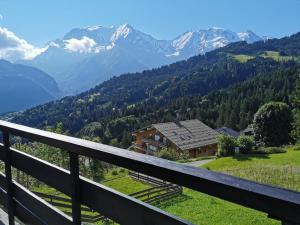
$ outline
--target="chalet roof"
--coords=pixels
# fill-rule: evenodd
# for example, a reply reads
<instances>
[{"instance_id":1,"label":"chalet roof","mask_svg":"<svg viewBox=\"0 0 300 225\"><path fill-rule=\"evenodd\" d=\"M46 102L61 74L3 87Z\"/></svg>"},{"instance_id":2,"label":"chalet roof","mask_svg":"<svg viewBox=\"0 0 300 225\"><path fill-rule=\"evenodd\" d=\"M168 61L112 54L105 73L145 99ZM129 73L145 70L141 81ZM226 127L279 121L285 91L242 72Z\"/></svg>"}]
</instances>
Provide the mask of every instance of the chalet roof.
<instances>
[{"instance_id":1,"label":"chalet roof","mask_svg":"<svg viewBox=\"0 0 300 225\"><path fill-rule=\"evenodd\" d=\"M230 128L226 127L222 127L215 130L218 131L216 132L223 134L229 135L233 137L237 137L241 134L240 133Z\"/></svg>"},{"instance_id":2,"label":"chalet roof","mask_svg":"<svg viewBox=\"0 0 300 225\"><path fill-rule=\"evenodd\" d=\"M190 120L175 122L163 123L155 124L151 125L177 146L182 150L186 150L194 148L198 148L200 147L217 143L217 136L220 134L214 130L203 123L196 119L194 120Z\"/></svg>"},{"instance_id":3,"label":"chalet roof","mask_svg":"<svg viewBox=\"0 0 300 225\"><path fill-rule=\"evenodd\" d=\"M246 133L253 133L254 131L253 127L251 125L249 126L245 129L243 131L244 135Z\"/></svg>"}]
</instances>

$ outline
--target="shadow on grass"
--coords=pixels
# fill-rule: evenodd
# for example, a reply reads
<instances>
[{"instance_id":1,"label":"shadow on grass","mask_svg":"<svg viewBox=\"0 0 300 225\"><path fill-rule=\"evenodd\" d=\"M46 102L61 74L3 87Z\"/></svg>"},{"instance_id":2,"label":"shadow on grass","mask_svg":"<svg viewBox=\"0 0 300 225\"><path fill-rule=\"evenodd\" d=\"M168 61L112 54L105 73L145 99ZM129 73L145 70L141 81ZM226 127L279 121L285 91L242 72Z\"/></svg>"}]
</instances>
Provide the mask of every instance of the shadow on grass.
<instances>
[{"instance_id":1,"label":"shadow on grass","mask_svg":"<svg viewBox=\"0 0 300 225\"><path fill-rule=\"evenodd\" d=\"M178 196L163 202L162 202L154 205L157 207L162 208L174 205L175 204L176 204L192 199L192 197L184 194L182 194Z\"/></svg>"},{"instance_id":2,"label":"shadow on grass","mask_svg":"<svg viewBox=\"0 0 300 225\"><path fill-rule=\"evenodd\" d=\"M250 161L254 159L270 159L270 156L267 154L236 154L238 155L234 155L233 158L239 161Z\"/></svg>"}]
</instances>

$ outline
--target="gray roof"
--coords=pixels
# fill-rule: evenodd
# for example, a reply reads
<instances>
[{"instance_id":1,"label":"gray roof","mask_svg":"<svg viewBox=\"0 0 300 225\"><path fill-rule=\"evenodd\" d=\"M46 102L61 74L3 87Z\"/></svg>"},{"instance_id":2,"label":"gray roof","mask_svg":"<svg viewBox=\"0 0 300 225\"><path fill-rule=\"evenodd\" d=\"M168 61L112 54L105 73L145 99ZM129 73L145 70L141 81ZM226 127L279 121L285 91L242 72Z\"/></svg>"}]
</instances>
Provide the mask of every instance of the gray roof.
<instances>
[{"instance_id":1,"label":"gray roof","mask_svg":"<svg viewBox=\"0 0 300 225\"><path fill-rule=\"evenodd\" d=\"M251 126L250 126L243 130L243 133L248 133L249 132L253 133L254 131L253 127Z\"/></svg>"},{"instance_id":2,"label":"gray roof","mask_svg":"<svg viewBox=\"0 0 300 225\"><path fill-rule=\"evenodd\" d=\"M230 128L226 127L222 127L217 129L216 130L216 131L222 134L231 135L229 136L235 137L239 137L240 133Z\"/></svg>"},{"instance_id":3,"label":"gray roof","mask_svg":"<svg viewBox=\"0 0 300 225\"><path fill-rule=\"evenodd\" d=\"M151 125L155 128L167 138L182 150L186 150L200 147L217 143L217 136L220 134L214 130L203 123L196 119L194 120L190 120L175 122L163 123L155 124Z\"/></svg>"}]
</instances>

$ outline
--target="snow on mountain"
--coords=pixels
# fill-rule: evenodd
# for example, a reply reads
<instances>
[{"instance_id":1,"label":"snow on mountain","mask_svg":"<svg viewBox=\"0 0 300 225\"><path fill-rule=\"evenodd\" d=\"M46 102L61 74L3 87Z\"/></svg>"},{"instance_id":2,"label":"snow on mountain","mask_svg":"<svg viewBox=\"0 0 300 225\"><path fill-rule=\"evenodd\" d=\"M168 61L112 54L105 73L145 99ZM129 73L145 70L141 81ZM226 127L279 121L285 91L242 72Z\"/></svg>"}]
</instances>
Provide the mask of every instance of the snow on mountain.
<instances>
[{"instance_id":1,"label":"snow on mountain","mask_svg":"<svg viewBox=\"0 0 300 225\"><path fill-rule=\"evenodd\" d=\"M252 43L263 39L264 38L260 37L253 32L251 31L246 31L248 32L243 32L237 33L237 34L241 40L246 41L249 43Z\"/></svg>"},{"instance_id":2,"label":"snow on mountain","mask_svg":"<svg viewBox=\"0 0 300 225\"><path fill-rule=\"evenodd\" d=\"M31 60L21 62L23 63L35 66L43 70L52 75L58 82L61 88L67 94L73 94L87 89L115 75L128 72L135 72L160 66L166 64L185 59L198 54L204 54L209 51L225 46L230 43L240 41L246 41L251 43L262 39L254 33L250 31L237 33L229 30L215 27L203 30L186 32L171 40L158 40L151 36L133 28L130 24L125 24L118 27L93 26L84 28L76 28L67 33L62 39L58 39L48 43L46 50Z\"/></svg>"},{"instance_id":3,"label":"snow on mountain","mask_svg":"<svg viewBox=\"0 0 300 225\"><path fill-rule=\"evenodd\" d=\"M175 51L167 56L175 57L183 59L199 54L204 54L209 51L213 50L217 48L223 47L230 43L240 41L247 41L248 43L252 43L256 41L263 40L258 36L250 31L237 33L232 31L221 28L214 27L212 28L203 30L195 31L190 31L183 34L179 36L172 41L172 48L173 46Z\"/></svg>"}]
</instances>

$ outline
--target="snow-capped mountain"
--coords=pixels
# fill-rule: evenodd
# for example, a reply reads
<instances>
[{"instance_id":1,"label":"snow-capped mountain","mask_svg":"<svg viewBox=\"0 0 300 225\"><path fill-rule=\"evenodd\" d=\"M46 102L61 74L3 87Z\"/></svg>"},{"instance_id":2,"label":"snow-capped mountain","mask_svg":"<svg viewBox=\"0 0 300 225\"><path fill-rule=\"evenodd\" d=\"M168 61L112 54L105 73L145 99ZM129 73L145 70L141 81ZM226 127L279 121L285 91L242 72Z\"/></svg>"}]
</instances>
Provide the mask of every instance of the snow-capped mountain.
<instances>
[{"instance_id":1,"label":"snow-capped mountain","mask_svg":"<svg viewBox=\"0 0 300 225\"><path fill-rule=\"evenodd\" d=\"M220 28L212 28L203 30L186 32L171 40L158 40L153 37L138 30L127 24L116 27L93 26L85 28L79 28L73 29L62 38L48 43L47 49L33 59L21 62L40 68L53 76L58 82L60 87L67 94L73 94L88 89L101 82L113 76L123 73L140 71L146 69L157 67L162 65L185 59L198 54L202 54L233 42L244 41L251 43L263 39L250 31L237 33L232 31Z\"/></svg>"}]
</instances>

